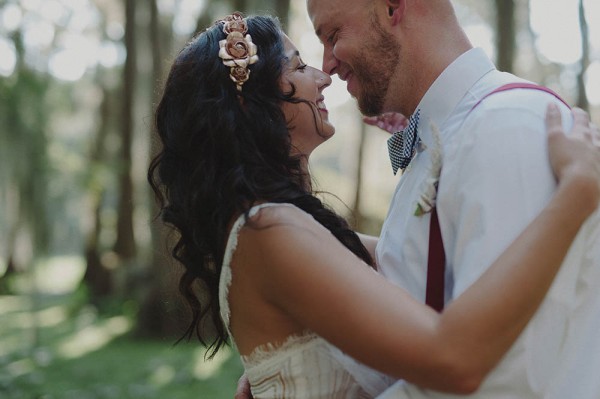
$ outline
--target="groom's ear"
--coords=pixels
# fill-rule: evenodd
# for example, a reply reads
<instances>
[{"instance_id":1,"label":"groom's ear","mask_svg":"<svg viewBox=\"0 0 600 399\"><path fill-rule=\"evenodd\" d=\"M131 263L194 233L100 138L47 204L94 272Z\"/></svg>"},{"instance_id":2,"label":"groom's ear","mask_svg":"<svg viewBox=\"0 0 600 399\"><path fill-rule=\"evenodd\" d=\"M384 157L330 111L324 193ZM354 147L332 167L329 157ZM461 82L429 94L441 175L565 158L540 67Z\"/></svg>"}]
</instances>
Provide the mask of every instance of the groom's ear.
<instances>
[{"instance_id":1,"label":"groom's ear","mask_svg":"<svg viewBox=\"0 0 600 399\"><path fill-rule=\"evenodd\" d=\"M399 24L403 18L405 12L406 4L406 0L386 0L386 5L388 9L388 16L393 26Z\"/></svg>"}]
</instances>

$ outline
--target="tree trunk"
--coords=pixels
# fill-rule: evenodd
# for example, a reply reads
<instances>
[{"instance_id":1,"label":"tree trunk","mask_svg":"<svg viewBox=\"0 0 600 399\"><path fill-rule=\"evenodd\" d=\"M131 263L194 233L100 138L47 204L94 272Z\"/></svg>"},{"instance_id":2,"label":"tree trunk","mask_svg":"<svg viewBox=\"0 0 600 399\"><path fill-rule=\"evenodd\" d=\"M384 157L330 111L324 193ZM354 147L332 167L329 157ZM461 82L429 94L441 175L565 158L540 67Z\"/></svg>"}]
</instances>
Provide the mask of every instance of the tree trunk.
<instances>
[{"instance_id":1,"label":"tree trunk","mask_svg":"<svg viewBox=\"0 0 600 399\"><path fill-rule=\"evenodd\" d=\"M132 159L133 120L136 64L135 22L136 0L125 0L125 14L126 18L125 35L125 46L127 54L123 74L123 94L121 134L121 156L119 164L119 194L117 228L117 235L113 250L122 260L130 260L136 255L136 247L133 226L133 202Z\"/></svg>"},{"instance_id":2,"label":"tree trunk","mask_svg":"<svg viewBox=\"0 0 600 399\"><path fill-rule=\"evenodd\" d=\"M213 11L213 3L211 0L207 0L203 9L197 21L196 29L196 33L199 33L210 27L210 25L214 22Z\"/></svg>"},{"instance_id":3,"label":"tree trunk","mask_svg":"<svg viewBox=\"0 0 600 399\"><path fill-rule=\"evenodd\" d=\"M279 18L284 31L288 31L289 16L290 8L290 0L275 0L275 13Z\"/></svg>"},{"instance_id":4,"label":"tree trunk","mask_svg":"<svg viewBox=\"0 0 600 399\"><path fill-rule=\"evenodd\" d=\"M12 276L21 271L16 264L15 258L17 237L20 226L19 211L18 190L11 188L6 197L6 205L7 216L15 215L11 220L9 217L9 222L7 228L7 235L5 244L6 264L6 269L4 274L0 275L0 295L6 295L12 293L8 282Z\"/></svg>"},{"instance_id":5,"label":"tree trunk","mask_svg":"<svg viewBox=\"0 0 600 399\"><path fill-rule=\"evenodd\" d=\"M103 182L97 182L98 176L94 175L98 166L106 162L104 149L107 136L109 132L110 105L111 101L109 89L103 88L103 98L100 106L99 125L96 138L90 156L91 174L90 179L89 198L90 206L89 210L93 212L91 225L86 239L85 248L86 271L83 278L83 282L89 290L90 298L90 302L97 305L101 299L109 295L112 291L113 286L110 272L101 261L100 236L102 228L102 220L101 216L102 204L105 191Z\"/></svg>"},{"instance_id":6,"label":"tree trunk","mask_svg":"<svg viewBox=\"0 0 600 399\"><path fill-rule=\"evenodd\" d=\"M580 70L577 79L578 94L577 101L577 106L589 112L589 104L585 84L585 74L590 62L590 50L589 29L585 14L584 4L583 0L579 0L579 16L582 45L582 56L580 62Z\"/></svg>"},{"instance_id":7,"label":"tree trunk","mask_svg":"<svg viewBox=\"0 0 600 399\"><path fill-rule=\"evenodd\" d=\"M237 11L241 12L245 14L248 12L248 1L246 0L232 0L232 12Z\"/></svg>"},{"instance_id":8,"label":"tree trunk","mask_svg":"<svg viewBox=\"0 0 600 399\"><path fill-rule=\"evenodd\" d=\"M180 337L187 327L184 316L180 314L184 308L177 290L177 277L171 269L175 263L167 250L167 228L160 220L156 219L151 224L151 243L152 247L147 287L138 316L136 327L136 335L140 336L160 338L169 337ZM159 17L156 0L149 0L150 12L150 34L152 57L152 82L157 85L161 80L164 73L164 66L162 62L162 56L164 52L161 46L161 38L169 35L162 27ZM155 131L155 126L151 126L149 134L150 142L150 157L154 157L160 150L159 140ZM153 218L158 212L153 192L150 191L151 214ZM154 104L158 102L158 97L154 97L151 103L151 112L155 113ZM160 93L160 90L154 90L153 93Z\"/></svg>"},{"instance_id":9,"label":"tree trunk","mask_svg":"<svg viewBox=\"0 0 600 399\"><path fill-rule=\"evenodd\" d=\"M105 266L102 261L101 252L99 246L99 237L101 226L101 211L102 193L95 193L93 209L93 224L92 231L87 239L85 251L86 270L83 278L83 282L89 290L89 302L98 306L101 300L109 296L113 290L113 286L110 272Z\"/></svg>"},{"instance_id":10,"label":"tree trunk","mask_svg":"<svg viewBox=\"0 0 600 399\"><path fill-rule=\"evenodd\" d=\"M497 52L497 67L499 70L512 73L514 69L515 41L516 34L515 19L515 5L514 0L496 0L497 16L496 36Z\"/></svg>"}]
</instances>

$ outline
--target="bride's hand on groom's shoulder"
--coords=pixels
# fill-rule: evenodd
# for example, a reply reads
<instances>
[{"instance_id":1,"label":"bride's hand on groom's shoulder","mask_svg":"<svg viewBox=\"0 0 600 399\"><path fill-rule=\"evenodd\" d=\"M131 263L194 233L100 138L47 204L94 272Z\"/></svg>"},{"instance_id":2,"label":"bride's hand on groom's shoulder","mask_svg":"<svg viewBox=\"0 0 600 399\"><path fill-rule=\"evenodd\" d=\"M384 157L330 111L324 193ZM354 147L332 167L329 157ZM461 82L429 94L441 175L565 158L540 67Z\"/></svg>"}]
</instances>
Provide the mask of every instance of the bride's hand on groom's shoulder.
<instances>
[{"instance_id":1,"label":"bride's hand on groom's shoulder","mask_svg":"<svg viewBox=\"0 0 600 399\"><path fill-rule=\"evenodd\" d=\"M549 155L552 168L560 184L565 181L575 185L580 199L585 200L590 204L592 210L596 209L600 201L600 131L597 126L590 121L589 114L578 108L573 108L572 112L574 123L569 135L565 135L562 125L560 112L555 105L548 105L546 117L546 126L548 133Z\"/></svg>"},{"instance_id":2,"label":"bride's hand on groom's shoulder","mask_svg":"<svg viewBox=\"0 0 600 399\"><path fill-rule=\"evenodd\" d=\"M408 118L403 115L399 113L392 112L388 112L377 116L371 117L363 117L363 122L368 125L379 127L379 128L392 134L399 131L403 130L407 126L408 122Z\"/></svg>"}]
</instances>

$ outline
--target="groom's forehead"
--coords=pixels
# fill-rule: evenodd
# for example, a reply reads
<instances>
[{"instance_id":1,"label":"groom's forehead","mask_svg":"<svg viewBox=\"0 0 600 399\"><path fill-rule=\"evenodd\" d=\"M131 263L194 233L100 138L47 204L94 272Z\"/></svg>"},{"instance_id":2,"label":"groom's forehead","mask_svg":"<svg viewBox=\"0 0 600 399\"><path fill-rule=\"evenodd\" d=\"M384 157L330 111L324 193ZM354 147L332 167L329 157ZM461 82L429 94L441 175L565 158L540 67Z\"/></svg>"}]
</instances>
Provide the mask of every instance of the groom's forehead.
<instances>
[{"instance_id":1,"label":"groom's forehead","mask_svg":"<svg viewBox=\"0 0 600 399\"><path fill-rule=\"evenodd\" d=\"M351 12L354 14L362 8L368 9L367 5L380 0L306 0L307 10L313 25L326 23L333 18L342 16Z\"/></svg>"},{"instance_id":2,"label":"groom's forehead","mask_svg":"<svg viewBox=\"0 0 600 399\"><path fill-rule=\"evenodd\" d=\"M356 6L365 5L368 3L372 3L379 0L368 0L370 1L362 0L306 0L307 9L309 13L317 12L330 11L334 11L337 13L342 13L347 10L351 8L355 8Z\"/></svg>"}]
</instances>

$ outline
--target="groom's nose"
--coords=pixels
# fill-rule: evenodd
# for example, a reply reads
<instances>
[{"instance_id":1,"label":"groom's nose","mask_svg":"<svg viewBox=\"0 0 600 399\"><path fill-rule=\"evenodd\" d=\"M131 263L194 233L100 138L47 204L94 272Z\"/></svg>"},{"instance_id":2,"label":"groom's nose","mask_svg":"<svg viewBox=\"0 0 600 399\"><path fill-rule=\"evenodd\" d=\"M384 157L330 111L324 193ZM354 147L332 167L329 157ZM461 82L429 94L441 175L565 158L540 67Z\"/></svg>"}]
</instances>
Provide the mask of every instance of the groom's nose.
<instances>
[{"instance_id":1,"label":"groom's nose","mask_svg":"<svg viewBox=\"0 0 600 399\"><path fill-rule=\"evenodd\" d=\"M322 70L328 74L331 75L338 73L337 69L338 65L338 62L333 53L333 48L329 46L325 46L323 55L323 59Z\"/></svg>"}]
</instances>

